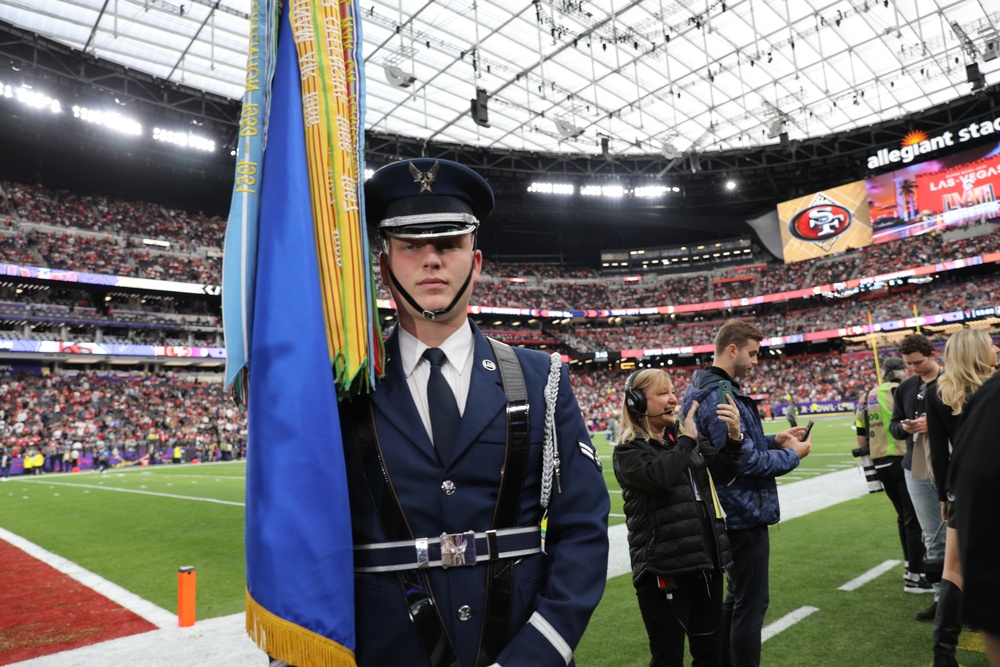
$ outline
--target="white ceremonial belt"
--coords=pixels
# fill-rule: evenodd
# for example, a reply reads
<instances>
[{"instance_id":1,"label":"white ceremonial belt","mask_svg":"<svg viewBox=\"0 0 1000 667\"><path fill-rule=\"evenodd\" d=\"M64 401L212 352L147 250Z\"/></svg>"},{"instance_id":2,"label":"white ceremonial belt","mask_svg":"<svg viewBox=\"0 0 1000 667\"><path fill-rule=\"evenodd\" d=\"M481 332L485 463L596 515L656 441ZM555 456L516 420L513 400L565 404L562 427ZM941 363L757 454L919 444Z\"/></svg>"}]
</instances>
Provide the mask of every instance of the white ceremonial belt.
<instances>
[{"instance_id":1,"label":"white ceremonial belt","mask_svg":"<svg viewBox=\"0 0 1000 667\"><path fill-rule=\"evenodd\" d=\"M466 567L494 560L522 557L541 552L541 539L538 525L481 532L443 533L439 537L359 545L354 547L355 572L370 573L400 571L438 567Z\"/></svg>"}]
</instances>

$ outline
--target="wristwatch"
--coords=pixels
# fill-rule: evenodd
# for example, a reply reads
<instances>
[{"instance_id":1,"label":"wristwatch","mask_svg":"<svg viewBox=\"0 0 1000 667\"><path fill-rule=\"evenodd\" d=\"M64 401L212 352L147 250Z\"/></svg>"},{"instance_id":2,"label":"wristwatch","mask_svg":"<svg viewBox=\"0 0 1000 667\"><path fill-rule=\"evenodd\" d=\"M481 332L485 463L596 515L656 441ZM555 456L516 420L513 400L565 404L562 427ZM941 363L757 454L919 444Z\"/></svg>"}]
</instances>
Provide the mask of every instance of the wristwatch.
<instances>
[{"instance_id":1,"label":"wristwatch","mask_svg":"<svg viewBox=\"0 0 1000 667\"><path fill-rule=\"evenodd\" d=\"M735 442L743 443L744 439L744 434L741 432L738 438L729 438Z\"/></svg>"}]
</instances>

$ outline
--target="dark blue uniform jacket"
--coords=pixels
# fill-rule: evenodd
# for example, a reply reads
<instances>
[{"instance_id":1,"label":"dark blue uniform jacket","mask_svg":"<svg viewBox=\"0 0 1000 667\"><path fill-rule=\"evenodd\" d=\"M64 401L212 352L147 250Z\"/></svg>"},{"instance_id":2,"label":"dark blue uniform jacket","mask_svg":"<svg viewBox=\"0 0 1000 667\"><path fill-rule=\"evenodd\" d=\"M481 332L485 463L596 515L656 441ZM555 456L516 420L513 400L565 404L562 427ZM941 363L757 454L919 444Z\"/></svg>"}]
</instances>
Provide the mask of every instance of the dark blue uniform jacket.
<instances>
[{"instance_id":1,"label":"dark blue uniform jacket","mask_svg":"<svg viewBox=\"0 0 1000 667\"><path fill-rule=\"evenodd\" d=\"M555 419L561 463L561 494L553 484L546 541L547 552L509 561L515 568L509 643L496 661L504 667L565 667L602 595L607 575L609 494L563 364ZM414 538L436 538L443 533L490 530L498 492L506 442L506 397L490 344L473 323L475 339L474 366L466 406L450 460L442 465L423 426L402 372L396 331L386 340L387 373L372 395L378 440L388 472ZM427 664L397 580L391 574L355 573L358 667L389 667ZM462 667L474 667L483 622L486 588L486 565L427 570L433 595ZM523 371L530 405L530 450L518 521L521 526L537 525L541 514L540 499L545 403L543 392L551 363L548 354L514 348ZM376 543L387 541L360 476L349 433L344 429L355 543Z\"/></svg>"}]
</instances>

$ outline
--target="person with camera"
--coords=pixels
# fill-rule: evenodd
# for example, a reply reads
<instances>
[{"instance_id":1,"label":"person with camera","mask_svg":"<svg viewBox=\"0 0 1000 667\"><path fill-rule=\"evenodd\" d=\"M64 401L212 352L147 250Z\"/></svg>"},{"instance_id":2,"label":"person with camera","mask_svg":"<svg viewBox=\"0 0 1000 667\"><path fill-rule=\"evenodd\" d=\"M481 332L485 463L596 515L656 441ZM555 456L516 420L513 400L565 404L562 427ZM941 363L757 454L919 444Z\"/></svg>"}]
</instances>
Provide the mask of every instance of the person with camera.
<instances>
[{"instance_id":1,"label":"person with camera","mask_svg":"<svg viewBox=\"0 0 1000 667\"><path fill-rule=\"evenodd\" d=\"M926 384L935 380L942 370L935 360L935 349L927 338L919 334L909 334L901 342L897 351L912 374L900 383L897 388L890 426L892 437L907 441L907 452L902 462L907 489L922 530L926 559L941 559L944 555L944 531L940 529L942 522L936 489L931 471L927 438L927 425L925 400ZM904 573L905 580L912 586L925 587L929 585L923 576L923 561L909 562L910 570ZM930 607L917 613L916 619L922 621L933 620L939 595L939 584L932 584L936 600Z\"/></svg>"},{"instance_id":2,"label":"person with camera","mask_svg":"<svg viewBox=\"0 0 1000 667\"><path fill-rule=\"evenodd\" d=\"M626 382L613 461L615 476L622 488L634 587L649 640L652 667L683 667L685 635L695 667L708 667L722 665L722 571L731 565L731 553L715 485L730 483L738 473L742 439L738 409L732 398L717 406L718 419L726 424L727 440L722 449L713 448L706 438L698 436L694 416L699 404L693 403L680 430L675 413L677 400L671 378L664 370L648 369L634 372Z\"/></svg>"},{"instance_id":3,"label":"person with camera","mask_svg":"<svg viewBox=\"0 0 1000 667\"><path fill-rule=\"evenodd\" d=\"M896 390L906 374L906 363L898 357L889 357L882 364L882 382L864 394L858 407L857 432L858 447L863 451L867 450L875 470L875 475L896 511L899 535L903 551L905 572L922 571L922 568L914 568L914 564L923 559L924 551L920 524L907 489L902 463L907 450L907 440L897 438L890 432L889 423L894 410ZM904 592L917 593L932 592L930 585L918 578L914 581L907 575L904 582ZM933 610L923 610L918 616L926 616L920 620L933 620Z\"/></svg>"},{"instance_id":4,"label":"person with camera","mask_svg":"<svg viewBox=\"0 0 1000 667\"><path fill-rule=\"evenodd\" d=\"M938 378L926 386L927 420L931 459L943 516L947 521L944 560L933 632L934 667L957 667L956 650L962 627L962 597L963 579L958 547L957 523L953 501L959 491L948 473L951 454L964 444L955 436L967 413L965 409L974 392L993 374L998 361L998 349L984 330L964 329L953 334L946 343L943 355L944 370Z\"/></svg>"},{"instance_id":5,"label":"person with camera","mask_svg":"<svg viewBox=\"0 0 1000 667\"><path fill-rule=\"evenodd\" d=\"M792 471L811 450L811 441L806 435L807 427L792 428L772 436L765 436L754 399L742 390L740 384L757 364L763 333L749 322L732 319L724 323L716 335L713 364L694 375L682 401L682 413L687 414L694 402L699 404L695 414L698 432L705 435L716 449L723 449L728 439L728 429L718 420L716 408L723 385L730 390L740 415L740 433L743 437L739 476L731 483L718 489L720 502L726 514L727 531L733 556L733 566L728 572L728 592L723 609L723 666L728 667L760 667L762 623L769 603L769 526L778 523L780 516L776 477Z\"/></svg>"}]
</instances>

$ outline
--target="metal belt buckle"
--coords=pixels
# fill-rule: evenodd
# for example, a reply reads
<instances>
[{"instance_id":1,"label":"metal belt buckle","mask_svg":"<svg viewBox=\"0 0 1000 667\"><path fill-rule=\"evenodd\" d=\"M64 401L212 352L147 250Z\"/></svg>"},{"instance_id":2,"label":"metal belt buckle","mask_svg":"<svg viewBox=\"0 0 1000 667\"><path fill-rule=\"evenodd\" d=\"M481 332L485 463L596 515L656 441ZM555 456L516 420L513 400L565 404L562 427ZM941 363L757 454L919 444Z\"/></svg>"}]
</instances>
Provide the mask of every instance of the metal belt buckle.
<instances>
[{"instance_id":1,"label":"metal belt buckle","mask_svg":"<svg viewBox=\"0 0 1000 667\"><path fill-rule=\"evenodd\" d=\"M467 531L463 533L448 534L444 533L440 536L441 560L443 568L475 565L476 559L475 532Z\"/></svg>"},{"instance_id":2,"label":"metal belt buckle","mask_svg":"<svg viewBox=\"0 0 1000 667\"><path fill-rule=\"evenodd\" d=\"M429 561L428 538L420 538L415 540L415 546L417 561L417 568L425 568L429 567Z\"/></svg>"}]
</instances>

